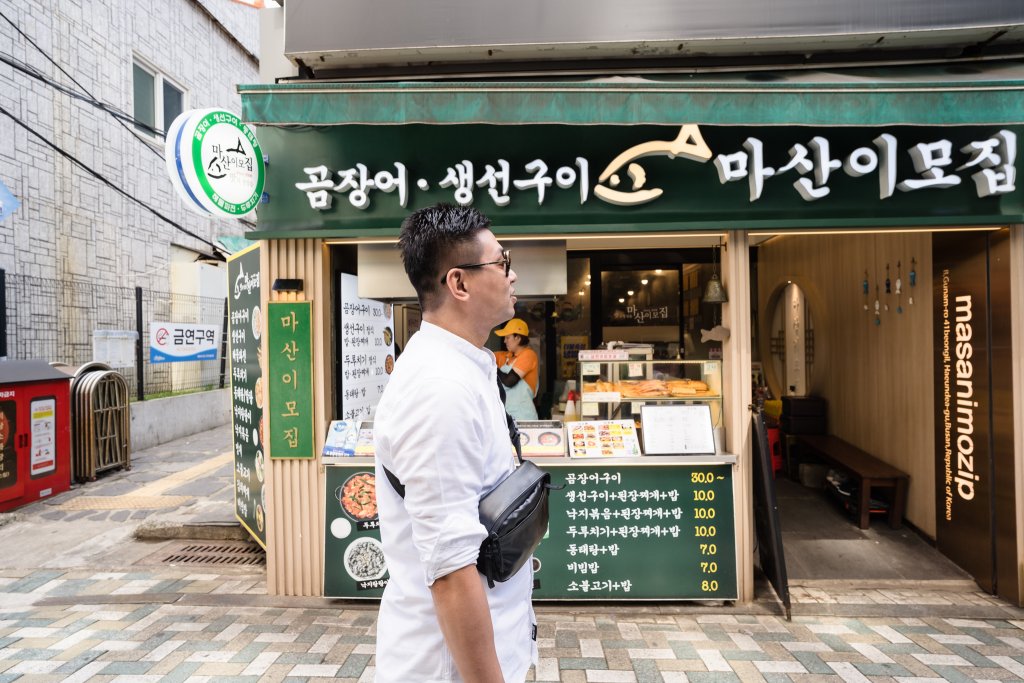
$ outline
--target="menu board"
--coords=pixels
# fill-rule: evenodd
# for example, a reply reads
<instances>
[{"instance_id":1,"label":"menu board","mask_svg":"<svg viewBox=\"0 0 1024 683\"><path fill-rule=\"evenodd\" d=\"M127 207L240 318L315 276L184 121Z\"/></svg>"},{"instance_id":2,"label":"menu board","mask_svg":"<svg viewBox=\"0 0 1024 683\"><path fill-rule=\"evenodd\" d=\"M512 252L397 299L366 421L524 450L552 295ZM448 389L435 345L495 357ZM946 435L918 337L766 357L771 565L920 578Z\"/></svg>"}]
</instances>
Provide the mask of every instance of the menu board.
<instances>
[{"instance_id":1,"label":"menu board","mask_svg":"<svg viewBox=\"0 0 1024 683\"><path fill-rule=\"evenodd\" d=\"M263 318L260 307L261 293L259 244L228 257L229 347L233 433L235 496L235 515L242 525L262 547L266 548L265 509L265 461L263 449L264 420L263 416L264 392L260 361Z\"/></svg>"},{"instance_id":2,"label":"menu board","mask_svg":"<svg viewBox=\"0 0 1024 683\"><path fill-rule=\"evenodd\" d=\"M324 593L325 597L362 598L380 598L389 578L381 545L375 492L376 483L373 465L365 463L346 463L326 467Z\"/></svg>"},{"instance_id":3,"label":"menu board","mask_svg":"<svg viewBox=\"0 0 1024 683\"><path fill-rule=\"evenodd\" d=\"M540 420L534 421L527 421L517 421L517 425L520 431L520 443L523 457L565 457L565 442L563 426L562 422L557 420L547 421Z\"/></svg>"},{"instance_id":4,"label":"menu board","mask_svg":"<svg viewBox=\"0 0 1024 683\"><path fill-rule=\"evenodd\" d=\"M534 555L535 599L713 599L736 600L737 590L732 465L651 464L646 459L634 465L537 463L552 476L553 482L567 484L564 490L551 492L549 530Z\"/></svg>"},{"instance_id":5,"label":"menu board","mask_svg":"<svg viewBox=\"0 0 1024 683\"><path fill-rule=\"evenodd\" d=\"M343 273L341 277L341 376L342 410L341 419L350 420L368 419L379 401L395 362L393 305L388 303L357 297L357 276Z\"/></svg>"},{"instance_id":6,"label":"menu board","mask_svg":"<svg viewBox=\"0 0 1024 683\"><path fill-rule=\"evenodd\" d=\"M314 446L313 384L312 367L312 301L298 302L269 302L267 315L268 351L269 355L267 397L269 409L268 432L270 458L311 459L315 457Z\"/></svg>"},{"instance_id":7,"label":"menu board","mask_svg":"<svg viewBox=\"0 0 1024 683\"><path fill-rule=\"evenodd\" d=\"M571 458L603 458L640 456L641 452L633 419L617 420L574 422L567 423L569 452Z\"/></svg>"},{"instance_id":8,"label":"menu board","mask_svg":"<svg viewBox=\"0 0 1024 683\"><path fill-rule=\"evenodd\" d=\"M738 599L737 588L732 464L704 465L642 461L631 464L588 464L542 461L537 464L552 475L553 483L566 483L566 489L551 492L549 530L534 555L535 598L575 600L637 600ZM330 464L326 468L324 596L343 598L380 598L389 578L381 546L375 494L377 484L372 463L360 462Z\"/></svg>"}]
</instances>

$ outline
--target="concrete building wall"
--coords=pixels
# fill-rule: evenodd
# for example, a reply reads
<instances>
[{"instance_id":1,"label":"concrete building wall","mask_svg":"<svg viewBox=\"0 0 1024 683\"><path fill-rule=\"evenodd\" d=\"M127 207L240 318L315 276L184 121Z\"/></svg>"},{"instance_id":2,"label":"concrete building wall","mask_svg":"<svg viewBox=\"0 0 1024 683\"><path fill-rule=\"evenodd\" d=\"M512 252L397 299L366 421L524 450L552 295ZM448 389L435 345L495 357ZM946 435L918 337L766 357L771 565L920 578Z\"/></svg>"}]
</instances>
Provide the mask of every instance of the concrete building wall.
<instances>
[{"instance_id":1,"label":"concrete building wall","mask_svg":"<svg viewBox=\"0 0 1024 683\"><path fill-rule=\"evenodd\" d=\"M120 188L200 237L190 237L82 169L6 116L0 115L0 178L22 202L17 212L0 224L0 267L13 274L110 285L168 290L171 244L208 254L217 235L241 235L246 228L238 221L216 221L188 211L175 194L164 168L161 140L139 134L100 109L76 99L5 64L0 64L0 106L43 138L71 154ZM97 99L131 115L133 111L133 58L140 58L186 91L185 108L220 106L240 112L236 84L258 81L258 12L227 0L176 0L140 4L131 0L37 0L6 5L0 23L0 42L8 46L3 51L47 77L76 90L86 89ZM70 75L64 74L12 26L12 22Z\"/></svg>"}]
</instances>

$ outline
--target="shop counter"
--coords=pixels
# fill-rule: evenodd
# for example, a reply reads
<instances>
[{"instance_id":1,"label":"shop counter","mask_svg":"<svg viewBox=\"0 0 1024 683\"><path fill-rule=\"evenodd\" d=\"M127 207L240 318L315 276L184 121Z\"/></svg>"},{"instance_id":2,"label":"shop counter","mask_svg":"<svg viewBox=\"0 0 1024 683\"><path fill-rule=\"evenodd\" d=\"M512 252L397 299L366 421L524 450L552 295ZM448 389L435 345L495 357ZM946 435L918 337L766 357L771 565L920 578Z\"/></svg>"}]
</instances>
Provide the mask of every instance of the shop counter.
<instances>
[{"instance_id":1,"label":"shop counter","mask_svg":"<svg viewBox=\"0 0 1024 683\"><path fill-rule=\"evenodd\" d=\"M738 598L734 501L734 455L709 456L650 456L600 459L538 458L533 461L552 475L553 483L566 485L564 489L552 492L549 530L534 556L535 600L734 600ZM326 480L324 596L348 598L380 598L388 579L381 546L375 499L374 463L372 458L339 458L325 464Z\"/></svg>"}]
</instances>

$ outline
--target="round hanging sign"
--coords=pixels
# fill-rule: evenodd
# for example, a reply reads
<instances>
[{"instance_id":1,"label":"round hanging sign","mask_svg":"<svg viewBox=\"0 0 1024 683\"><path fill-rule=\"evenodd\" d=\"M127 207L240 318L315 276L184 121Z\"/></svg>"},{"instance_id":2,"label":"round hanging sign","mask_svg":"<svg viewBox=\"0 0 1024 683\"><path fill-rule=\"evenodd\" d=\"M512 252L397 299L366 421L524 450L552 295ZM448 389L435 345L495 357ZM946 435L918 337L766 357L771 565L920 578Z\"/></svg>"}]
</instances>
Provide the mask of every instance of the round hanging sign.
<instances>
[{"instance_id":1,"label":"round hanging sign","mask_svg":"<svg viewBox=\"0 0 1024 683\"><path fill-rule=\"evenodd\" d=\"M262 195L265 178L263 153L254 133L236 115L221 109L202 109L183 112L176 118L167 131L165 147L165 159L168 172L176 190L189 207L199 213L230 217L239 217L254 210Z\"/></svg>"}]
</instances>

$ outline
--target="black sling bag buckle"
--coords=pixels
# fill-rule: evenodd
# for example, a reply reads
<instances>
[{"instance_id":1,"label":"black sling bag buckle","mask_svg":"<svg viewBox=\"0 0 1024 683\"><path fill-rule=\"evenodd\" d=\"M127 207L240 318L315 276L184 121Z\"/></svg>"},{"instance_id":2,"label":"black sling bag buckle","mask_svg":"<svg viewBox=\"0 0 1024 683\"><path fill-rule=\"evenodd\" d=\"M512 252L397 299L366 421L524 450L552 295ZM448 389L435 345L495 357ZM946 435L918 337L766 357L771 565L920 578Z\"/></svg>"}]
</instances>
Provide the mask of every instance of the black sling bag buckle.
<instances>
[{"instance_id":1,"label":"black sling bag buckle","mask_svg":"<svg viewBox=\"0 0 1024 683\"><path fill-rule=\"evenodd\" d=\"M505 582L516 574L529 559L547 531L549 512L549 490L561 490L565 485L552 485L550 475L522 456L519 429L514 419L506 412L509 436L517 456L518 466L481 499L479 505L479 520L488 533L481 545L477 563L478 570L487 578L488 586L493 589L495 582ZM405 487L393 473L382 465L387 478L401 498L405 499Z\"/></svg>"}]
</instances>

